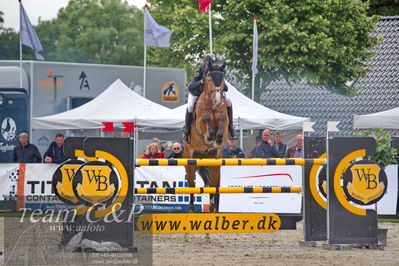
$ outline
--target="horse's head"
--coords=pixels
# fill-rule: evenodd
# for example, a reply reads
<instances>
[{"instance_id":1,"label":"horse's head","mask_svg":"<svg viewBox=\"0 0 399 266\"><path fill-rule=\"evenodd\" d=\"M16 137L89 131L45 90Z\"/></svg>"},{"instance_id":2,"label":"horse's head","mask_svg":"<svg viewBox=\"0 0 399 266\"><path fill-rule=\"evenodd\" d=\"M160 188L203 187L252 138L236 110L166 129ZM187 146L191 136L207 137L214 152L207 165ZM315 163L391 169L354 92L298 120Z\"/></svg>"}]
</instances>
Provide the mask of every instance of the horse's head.
<instances>
[{"instance_id":1,"label":"horse's head","mask_svg":"<svg viewBox=\"0 0 399 266\"><path fill-rule=\"evenodd\" d=\"M213 108L217 108L221 106L224 102L224 85L225 87L224 78L224 70L227 64L224 62L220 65L216 63L206 62L205 65L204 89L203 93L211 99L213 104Z\"/></svg>"}]
</instances>

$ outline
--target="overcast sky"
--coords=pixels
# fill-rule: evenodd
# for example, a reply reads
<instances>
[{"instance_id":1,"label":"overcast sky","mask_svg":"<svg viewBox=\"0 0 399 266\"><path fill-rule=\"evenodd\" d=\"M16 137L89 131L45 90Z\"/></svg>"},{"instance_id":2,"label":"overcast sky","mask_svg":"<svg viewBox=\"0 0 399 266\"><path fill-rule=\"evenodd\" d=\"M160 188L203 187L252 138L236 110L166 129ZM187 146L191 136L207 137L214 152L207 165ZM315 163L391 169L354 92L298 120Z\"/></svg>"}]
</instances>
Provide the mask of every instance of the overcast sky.
<instances>
[{"instance_id":1,"label":"overcast sky","mask_svg":"<svg viewBox=\"0 0 399 266\"><path fill-rule=\"evenodd\" d=\"M50 20L56 17L59 9L68 5L69 0L22 0L25 10L30 20L33 25L37 25L40 17L42 21L45 20ZM19 5L18 0L0 0L0 9L4 14L4 22L3 26L9 28L19 29ZM144 0L127 0L130 5L134 5L142 9L146 1Z\"/></svg>"}]
</instances>

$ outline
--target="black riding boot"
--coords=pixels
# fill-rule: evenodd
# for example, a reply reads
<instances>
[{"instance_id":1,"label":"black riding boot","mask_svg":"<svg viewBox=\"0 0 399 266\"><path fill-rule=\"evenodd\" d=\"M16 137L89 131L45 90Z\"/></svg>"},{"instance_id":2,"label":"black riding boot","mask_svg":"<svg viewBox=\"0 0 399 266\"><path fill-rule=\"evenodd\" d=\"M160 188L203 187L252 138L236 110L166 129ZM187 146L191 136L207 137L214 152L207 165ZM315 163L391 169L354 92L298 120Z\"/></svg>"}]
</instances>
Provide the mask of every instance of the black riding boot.
<instances>
[{"instance_id":1,"label":"black riding boot","mask_svg":"<svg viewBox=\"0 0 399 266\"><path fill-rule=\"evenodd\" d=\"M229 138L230 140L237 139L237 136L236 138L233 122L233 114L232 105L231 107L227 107L229 122Z\"/></svg>"},{"instance_id":2,"label":"black riding boot","mask_svg":"<svg viewBox=\"0 0 399 266\"><path fill-rule=\"evenodd\" d=\"M190 128L193 121L193 114L187 111L186 109L185 121L185 125L183 129L183 135L182 139L183 143L189 143L189 128Z\"/></svg>"}]
</instances>

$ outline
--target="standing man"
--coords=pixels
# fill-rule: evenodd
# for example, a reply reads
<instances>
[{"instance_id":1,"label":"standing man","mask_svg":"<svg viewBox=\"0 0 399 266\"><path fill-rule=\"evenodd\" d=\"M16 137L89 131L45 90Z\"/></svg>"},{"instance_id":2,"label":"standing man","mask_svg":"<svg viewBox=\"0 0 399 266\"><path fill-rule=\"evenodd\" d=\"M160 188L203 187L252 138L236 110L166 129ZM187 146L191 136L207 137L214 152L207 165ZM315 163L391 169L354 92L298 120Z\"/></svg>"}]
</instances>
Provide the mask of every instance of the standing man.
<instances>
[{"instance_id":1,"label":"standing man","mask_svg":"<svg viewBox=\"0 0 399 266\"><path fill-rule=\"evenodd\" d=\"M19 135L19 142L20 144L14 148L13 162L18 163L40 163L42 162L42 158L38 149L35 145L29 143L28 138L28 134L24 132L20 134Z\"/></svg>"},{"instance_id":2,"label":"standing man","mask_svg":"<svg viewBox=\"0 0 399 266\"><path fill-rule=\"evenodd\" d=\"M285 157L290 158L303 158L302 147L302 135L300 134L296 136L296 145L289 148L285 156Z\"/></svg>"},{"instance_id":3,"label":"standing man","mask_svg":"<svg viewBox=\"0 0 399 266\"><path fill-rule=\"evenodd\" d=\"M251 152L249 156L249 158L276 158L280 157L278 152L274 147L272 142L270 138L270 130L266 129L265 129L262 134L262 140Z\"/></svg>"},{"instance_id":4,"label":"standing man","mask_svg":"<svg viewBox=\"0 0 399 266\"><path fill-rule=\"evenodd\" d=\"M234 139L229 139L228 142L228 144L223 146L222 149L222 158L244 158L244 154L241 148L237 147L236 144L237 141Z\"/></svg>"},{"instance_id":5,"label":"standing man","mask_svg":"<svg viewBox=\"0 0 399 266\"><path fill-rule=\"evenodd\" d=\"M288 149L288 146L285 144L281 142L281 132L277 131L276 131L273 136L274 136L274 145L273 143L274 148L278 151L279 155L279 158L284 158L285 155Z\"/></svg>"},{"instance_id":6,"label":"standing man","mask_svg":"<svg viewBox=\"0 0 399 266\"><path fill-rule=\"evenodd\" d=\"M64 135L60 133L58 133L55 137L55 141L54 141L50 144L48 149L44 155L44 162L47 163L53 163L60 164L70 158L64 154L63 149L64 139Z\"/></svg>"}]
</instances>

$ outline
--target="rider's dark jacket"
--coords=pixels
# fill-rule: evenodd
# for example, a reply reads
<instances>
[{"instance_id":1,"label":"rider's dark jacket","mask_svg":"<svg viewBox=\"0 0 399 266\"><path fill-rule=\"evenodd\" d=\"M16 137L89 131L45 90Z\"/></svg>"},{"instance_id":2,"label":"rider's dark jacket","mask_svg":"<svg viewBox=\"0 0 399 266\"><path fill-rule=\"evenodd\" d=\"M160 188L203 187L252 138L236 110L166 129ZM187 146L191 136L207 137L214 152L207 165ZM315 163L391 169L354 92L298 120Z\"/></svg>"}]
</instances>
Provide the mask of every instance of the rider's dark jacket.
<instances>
[{"instance_id":1,"label":"rider's dark jacket","mask_svg":"<svg viewBox=\"0 0 399 266\"><path fill-rule=\"evenodd\" d=\"M189 86L188 87L189 92L194 96L198 96L202 93L203 89L203 79L204 71L205 66L201 66L195 73ZM227 84L224 84L224 91L227 92L228 90Z\"/></svg>"}]
</instances>

